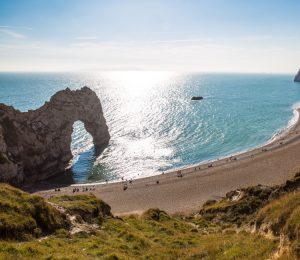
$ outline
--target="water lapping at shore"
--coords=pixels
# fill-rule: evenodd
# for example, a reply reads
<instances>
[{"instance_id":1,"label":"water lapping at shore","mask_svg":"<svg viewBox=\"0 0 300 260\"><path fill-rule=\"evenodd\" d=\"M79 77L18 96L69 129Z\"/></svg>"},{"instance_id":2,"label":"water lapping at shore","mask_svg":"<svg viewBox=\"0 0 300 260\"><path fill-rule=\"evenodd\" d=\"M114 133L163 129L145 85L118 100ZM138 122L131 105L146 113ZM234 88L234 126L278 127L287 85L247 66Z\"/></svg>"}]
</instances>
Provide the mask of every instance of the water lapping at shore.
<instances>
[{"instance_id":1,"label":"water lapping at shore","mask_svg":"<svg viewBox=\"0 0 300 260\"><path fill-rule=\"evenodd\" d=\"M265 144L268 144L273 142L279 139L287 133L290 129L294 127L297 122L298 124L299 118L299 116L300 102L298 102L294 104L293 103L292 108L293 114L290 120L289 120L287 125L275 131L275 132L272 136Z\"/></svg>"},{"instance_id":2,"label":"water lapping at shore","mask_svg":"<svg viewBox=\"0 0 300 260\"><path fill-rule=\"evenodd\" d=\"M178 167L183 167L252 149L278 137L286 129L291 127L297 120L299 116L295 109L300 99L300 89L298 84L293 83L291 75L211 74L181 74L158 72L103 72L90 74L0 74L0 102L10 104L23 111L39 107L58 90L68 87L77 88L87 85L96 91L101 100L111 135L110 145L99 157L95 156L91 137L85 130L82 123L77 122L74 126L72 149L74 156L72 168L76 182L100 181L106 179L117 180L123 177L127 179L149 176ZM191 96L204 96L203 101L191 101Z\"/></svg>"}]
</instances>

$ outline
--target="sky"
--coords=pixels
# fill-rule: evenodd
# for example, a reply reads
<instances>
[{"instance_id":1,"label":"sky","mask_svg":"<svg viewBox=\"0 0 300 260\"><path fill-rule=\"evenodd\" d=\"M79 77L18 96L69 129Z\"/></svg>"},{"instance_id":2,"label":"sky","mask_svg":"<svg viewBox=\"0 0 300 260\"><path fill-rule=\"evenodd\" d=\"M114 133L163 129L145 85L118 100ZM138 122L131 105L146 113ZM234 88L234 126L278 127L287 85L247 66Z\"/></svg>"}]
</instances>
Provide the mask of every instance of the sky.
<instances>
[{"instance_id":1,"label":"sky","mask_svg":"<svg viewBox=\"0 0 300 260\"><path fill-rule=\"evenodd\" d=\"M88 71L111 70L157 70L219 72L250 72L295 73L300 67L300 0L294 0L103 0L0 0L0 71Z\"/></svg>"}]
</instances>

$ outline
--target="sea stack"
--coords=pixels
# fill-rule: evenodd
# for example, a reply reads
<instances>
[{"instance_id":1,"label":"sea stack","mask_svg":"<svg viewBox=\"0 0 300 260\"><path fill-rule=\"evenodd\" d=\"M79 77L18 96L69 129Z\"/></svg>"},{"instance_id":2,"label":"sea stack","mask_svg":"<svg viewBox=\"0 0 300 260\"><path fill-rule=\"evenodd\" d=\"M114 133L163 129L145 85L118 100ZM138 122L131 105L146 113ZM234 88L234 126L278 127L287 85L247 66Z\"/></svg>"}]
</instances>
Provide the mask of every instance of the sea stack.
<instances>
[{"instance_id":1,"label":"sea stack","mask_svg":"<svg viewBox=\"0 0 300 260\"><path fill-rule=\"evenodd\" d=\"M300 82L300 68L297 74L294 79L294 82Z\"/></svg>"},{"instance_id":2,"label":"sea stack","mask_svg":"<svg viewBox=\"0 0 300 260\"><path fill-rule=\"evenodd\" d=\"M87 87L81 89L72 91L68 88L58 92L47 102L41 107L36 110L30 110L27 112L22 112L4 104L0 104L0 181L14 183L12 184L31 183L45 179L58 174L64 172L72 158L71 147L71 135L73 131L73 123L78 120L83 122L86 130L91 134L95 147L101 149L105 148L108 144L110 137L102 109L101 103L95 92Z\"/></svg>"}]
</instances>

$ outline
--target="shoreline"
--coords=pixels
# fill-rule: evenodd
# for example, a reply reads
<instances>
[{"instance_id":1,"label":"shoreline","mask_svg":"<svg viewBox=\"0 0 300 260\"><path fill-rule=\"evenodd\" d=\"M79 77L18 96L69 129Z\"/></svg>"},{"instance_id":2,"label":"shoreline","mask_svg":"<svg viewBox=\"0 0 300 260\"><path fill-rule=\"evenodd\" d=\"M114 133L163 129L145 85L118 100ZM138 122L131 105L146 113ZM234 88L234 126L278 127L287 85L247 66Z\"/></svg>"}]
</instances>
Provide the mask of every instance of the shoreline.
<instances>
[{"instance_id":1,"label":"shoreline","mask_svg":"<svg viewBox=\"0 0 300 260\"><path fill-rule=\"evenodd\" d=\"M263 145L248 151L225 157L221 159L183 168L168 171L163 174L156 175L132 180L132 183L126 182L92 183L68 185L60 188L59 194L73 194L74 186L79 187L93 186L95 188L92 192L98 197L107 202L112 208L112 212L117 215L136 213L140 213L148 208L155 207L165 210L171 214L192 212L200 209L201 205L209 199L214 199L222 197L228 192L232 190L253 185L276 185L282 183L296 173L295 168L300 167L300 108L298 107L295 112L297 121L289 127L284 130L271 141ZM39 183L33 192L46 197L58 195L58 193L45 184L39 185ZM79 190L80 194L88 191Z\"/></svg>"},{"instance_id":2,"label":"shoreline","mask_svg":"<svg viewBox=\"0 0 300 260\"><path fill-rule=\"evenodd\" d=\"M226 160L231 157L247 156L247 154L263 148L271 146L279 140L284 139L287 135L288 137L291 130L292 132L294 128L297 128L298 123L299 125L299 131L300 129L300 102L298 102L293 105L293 116L289 121L286 127L277 130L277 133L274 133L271 138L267 140L267 141L252 148L246 149L238 152L223 156L217 159L211 159L190 165L182 167L171 169L164 172L166 174L172 173L181 170L185 171L186 170L193 170L193 168L203 166L224 160ZM154 177L152 176L147 176L149 177L145 177L143 178ZM292 121L294 123L289 123Z\"/></svg>"},{"instance_id":3,"label":"shoreline","mask_svg":"<svg viewBox=\"0 0 300 260\"><path fill-rule=\"evenodd\" d=\"M148 176L132 179L134 181L142 179L150 178L158 176L162 174L168 174L180 171L184 171L181 173L187 173L192 172L195 167L200 167L227 159L231 157L237 157L245 155L259 149L262 149L268 146L270 146L275 142L289 135L289 132L299 123L300 117L300 101L293 105L293 116L288 122L287 126L277 130L267 141L252 148L246 149L238 152L223 156L219 158L206 160L201 162L185 166L176 168L177 167L164 171L160 172L154 175ZM88 182L82 183L78 183L70 184L70 186L88 186L101 185L108 184L103 180L101 181ZM109 179L108 183L124 183L124 181L120 179L110 180ZM128 179L125 180L129 181Z\"/></svg>"},{"instance_id":4,"label":"shoreline","mask_svg":"<svg viewBox=\"0 0 300 260\"><path fill-rule=\"evenodd\" d=\"M245 157L253 152L258 152L259 149L269 148L274 148L273 146L278 140L283 139L287 136L289 136L290 131L293 131L294 127L295 129L299 123L299 133L300 131L300 101L293 105L293 116L288 122L287 126L283 128L277 130L272 136L272 137L265 142L254 147L234 153L227 155L221 157L217 159L211 159L207 160L197 163L181 167L175 168L170 169L159 173L154 175L138 178L132 179L132 181L135 181L143 179L154 178L163 174L173 174L181 171L182 174L186 174L195 171L195 168L200 167L200 171L202 166L207 166L211 164L224 162L225 159L228 163L228 159L232 157L236 157L240 159ZM124 180L116 179L118 180L109 180L107 184L105 181L94 182L78 183L70 184L70 186L74 187L81 186L79 187L86 186L105 185L109 184L122 183L130 181L128 179ZM219 164L216 165L219 166Z\"/></svg>"}]
</instances>

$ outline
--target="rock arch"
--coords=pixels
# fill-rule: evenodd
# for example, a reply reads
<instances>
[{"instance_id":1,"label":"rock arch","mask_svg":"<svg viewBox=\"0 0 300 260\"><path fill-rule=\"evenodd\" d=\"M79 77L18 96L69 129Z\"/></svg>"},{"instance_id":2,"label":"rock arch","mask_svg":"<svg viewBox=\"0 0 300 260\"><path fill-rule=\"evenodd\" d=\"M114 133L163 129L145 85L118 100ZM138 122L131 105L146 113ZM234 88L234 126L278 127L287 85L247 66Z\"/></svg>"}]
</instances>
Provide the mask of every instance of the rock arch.
<instances>
[{"instance_id":1,"label":"rock arch","mask_svg":"<svg viewBox=\"0 0 300 260\"><path fill-rule=\"evenodd\" d=\"M0 180L16 183L27 182L33 182L45 179L64 171L68 165L72 157L70 146L71 142L71 136L73 129L73 123L78 120L82 121L87 132L91 133L95 147L99 151L105 148L108 144L110 137L99 99L95 93L86 86L81 89L72 91L68 89L60 91L51 97L50 101L45 103L44 105L36 110L30 110L27 112L22 112L4 104L0 104Z\"/></svg>"}]
</instances>

